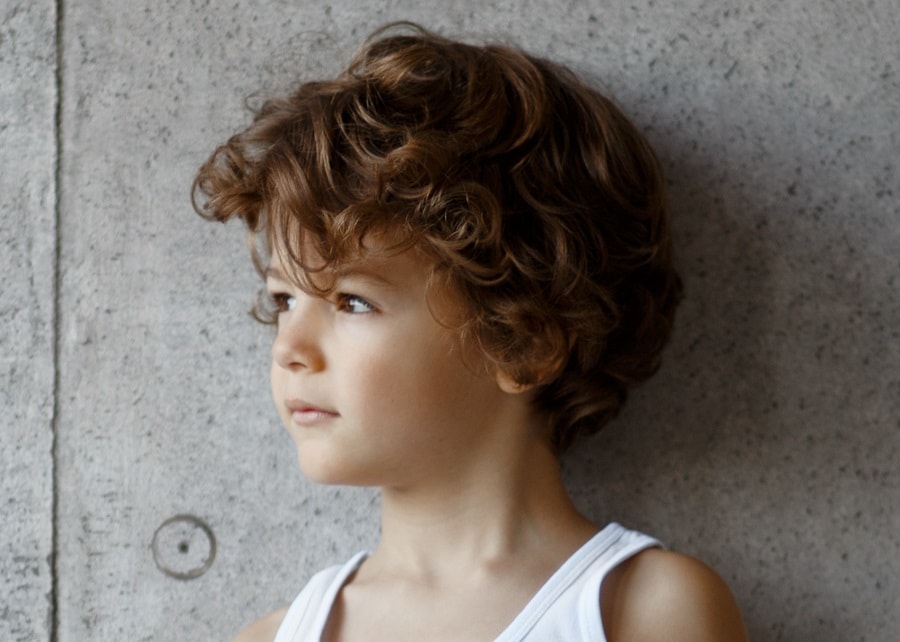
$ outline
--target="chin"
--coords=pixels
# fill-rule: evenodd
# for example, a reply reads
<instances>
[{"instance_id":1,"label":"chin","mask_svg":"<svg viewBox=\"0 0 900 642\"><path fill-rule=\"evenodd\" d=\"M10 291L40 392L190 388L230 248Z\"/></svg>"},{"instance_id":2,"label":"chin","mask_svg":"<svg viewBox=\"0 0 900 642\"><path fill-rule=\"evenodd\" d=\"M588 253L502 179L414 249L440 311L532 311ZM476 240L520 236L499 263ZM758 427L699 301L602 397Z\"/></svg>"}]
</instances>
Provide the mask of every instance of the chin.
<instances>
[{"instance_id":1,"label":"chin","mask_svg":"<svg viewBox=\"0 0 900 642\"><path fill-rule=\"evenodd\" d=\"M328 485L367 486L374 484L367 482L367 477L349 465L347 461L330 453L325 452L320 448L311 448L308 444L298 445L297 450L298 463L303 476L317 484Z\"/></svg>"}]
</instances>

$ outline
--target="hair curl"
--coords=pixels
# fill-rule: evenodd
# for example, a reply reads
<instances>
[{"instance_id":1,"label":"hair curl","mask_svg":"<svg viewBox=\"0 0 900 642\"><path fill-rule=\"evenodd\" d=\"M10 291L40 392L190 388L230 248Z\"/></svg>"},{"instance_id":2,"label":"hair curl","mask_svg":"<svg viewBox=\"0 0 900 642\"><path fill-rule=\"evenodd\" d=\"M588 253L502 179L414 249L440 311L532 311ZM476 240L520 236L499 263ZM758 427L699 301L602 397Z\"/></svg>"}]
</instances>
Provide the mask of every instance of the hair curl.
<instances>
[{"instance_id":1,"label":"hair curl","mask_svg":"<svg viewBox=\"0 0 900 642\"><path fill-rule=\"evenodd\" d=\"M301 249L311 243L326 267L359 257L366 234L386 230L427 254L460 295L470 316L460 331L475 340L487 356L520 384L535 384L534 404L552 422L554 447L563 452L578 434L598 431L621 410L630 387L648 378L658 369L681 293L681 281L674 270L661 166L645 138L612 101L590 88L566 68L502 45L475 46L452 41L406 23L375 32L337 79L303 83L289 96L269 99L256 112L252 124L217 148L199 170L191 192L196 210L206 218L222 221L240 217L247 224L255 266L263 268L255 239L264 234L267 253L278 242L297 274L310 274Z\"/></svg>"}]
</instances>

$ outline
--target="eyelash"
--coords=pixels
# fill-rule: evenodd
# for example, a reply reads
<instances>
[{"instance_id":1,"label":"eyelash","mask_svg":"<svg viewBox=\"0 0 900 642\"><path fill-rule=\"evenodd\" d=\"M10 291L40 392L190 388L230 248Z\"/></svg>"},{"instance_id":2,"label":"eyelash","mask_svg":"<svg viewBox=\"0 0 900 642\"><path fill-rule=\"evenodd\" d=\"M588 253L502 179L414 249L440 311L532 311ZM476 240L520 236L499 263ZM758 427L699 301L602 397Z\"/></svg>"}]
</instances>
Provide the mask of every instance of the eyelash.
<instances>
[{"instance_id":1,"label":"eyelash","mask_svg":"<svg viewBox=\"0 0 900 642\"><path fill-rule=\"evenodd\" d=\"M344 293L339 293L335 296L337 309L342 312L354 314L365 314L374 312L376 309L373 305L364 299L356 295ZM365 309L361 311L353 311L352 306L360 304Z\"/></svg>"}]
</instances>

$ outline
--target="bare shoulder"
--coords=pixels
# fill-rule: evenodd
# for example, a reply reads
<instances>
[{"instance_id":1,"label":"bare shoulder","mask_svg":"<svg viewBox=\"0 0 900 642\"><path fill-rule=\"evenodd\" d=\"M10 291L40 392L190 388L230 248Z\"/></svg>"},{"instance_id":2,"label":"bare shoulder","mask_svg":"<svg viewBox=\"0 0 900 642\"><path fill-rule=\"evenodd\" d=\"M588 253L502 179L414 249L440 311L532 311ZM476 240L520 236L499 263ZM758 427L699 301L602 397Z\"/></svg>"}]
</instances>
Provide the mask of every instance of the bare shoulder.
<instances>
[{"instance_id":1,"label":"bare shoulder","mask_svg":"<svg viewBox=\"0 0 900 642\"><path fill-rule=\"evenodd\" d=\"M275 638L277 631L287 612L287 606L269 614L261 618L240 631L231 642L272 642Z\"/></svg>"},{"instance_id":2,"label":"bare shoulder","mask_svg":"<svg viewBox=\"0 0 900 642\"><path fill-rule=\"evenodd\" d=\"M648 549L623 562L604 581L601 593L601 613L609 642L649 642L655 640L702 642L746 642L747 638L739 608L728 586L714 571L694 558L684 555L659 549Z\"/></svg>"}]
</instances>

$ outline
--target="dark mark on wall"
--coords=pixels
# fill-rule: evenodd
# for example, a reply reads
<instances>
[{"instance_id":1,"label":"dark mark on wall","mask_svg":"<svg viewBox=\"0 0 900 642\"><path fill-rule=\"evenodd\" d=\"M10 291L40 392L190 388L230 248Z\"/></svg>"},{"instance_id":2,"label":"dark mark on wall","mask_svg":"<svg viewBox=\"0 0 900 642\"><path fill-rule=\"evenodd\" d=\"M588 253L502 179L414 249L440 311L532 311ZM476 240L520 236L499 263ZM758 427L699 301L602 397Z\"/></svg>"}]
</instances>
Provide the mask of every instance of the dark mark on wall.
<instances>
[{"instance_id":1,"label":"dark mark on wall","mask_svg":"<svg viewBox=\"0 0 900 642\"><path fill-rule=\"evenodd\" d=\"M216 556L216 540L211 528L202 520L195 516L181 513L165 520L156 530L153 536L151 547L156 566L166 575L175 579L189 580L201 577L211 566Z\"/></svg>"}]
</instances>

